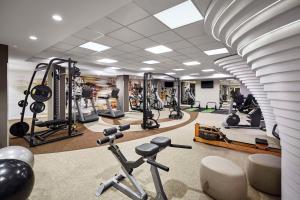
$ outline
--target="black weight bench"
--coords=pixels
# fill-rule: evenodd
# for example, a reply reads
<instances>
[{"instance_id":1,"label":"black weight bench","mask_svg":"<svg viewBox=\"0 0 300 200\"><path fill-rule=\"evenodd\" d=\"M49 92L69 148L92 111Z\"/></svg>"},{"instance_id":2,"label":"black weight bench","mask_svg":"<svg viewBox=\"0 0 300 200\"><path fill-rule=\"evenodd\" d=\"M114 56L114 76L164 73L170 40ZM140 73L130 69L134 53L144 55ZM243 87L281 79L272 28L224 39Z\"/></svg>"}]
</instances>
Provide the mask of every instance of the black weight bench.
<instances>
[{"instance_id":1,"label":"black weight bench","mask_svg":"<svg viewBox=\"0 0 300 200\"><path fill-rule=\"evenodd\" d=\"M36 126L41 127L57 126L67 124L68 120L50 120L46 121L39 121L35 123Z\"/></svg>"}]
</instances>

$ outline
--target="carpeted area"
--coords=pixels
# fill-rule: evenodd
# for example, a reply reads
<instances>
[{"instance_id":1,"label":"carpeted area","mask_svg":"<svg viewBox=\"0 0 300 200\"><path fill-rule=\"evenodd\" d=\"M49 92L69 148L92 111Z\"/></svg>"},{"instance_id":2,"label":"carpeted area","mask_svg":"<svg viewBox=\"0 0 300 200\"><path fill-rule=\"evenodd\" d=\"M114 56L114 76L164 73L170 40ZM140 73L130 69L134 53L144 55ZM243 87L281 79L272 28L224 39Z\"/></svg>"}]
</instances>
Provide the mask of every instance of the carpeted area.
<instances>
[{"instance_id":1,"label":"carpeted area","mask_svg":"<svg viewBox=\"0 0 300 200\"><path fill-rule=\"evenodd\" d=\"M34 200L94 200L99 199L106 200L113 200L130 199L115 189L108 189L100 198L96 198L95 192L100 183L112 177L115 173L119 171L120 166L106 146L97 147L79 150L47 154L40 154L35 156L35 164L34 168L36 179L35 187L29 199ZM168 199L201 200L207 200L212 199L203 193L200 184L200 160L206 156L213 155L221 156L228 159L245 169L248 154L198 143L193 143L194 127L195 122L211 125L220 126L224 119L225 115L218 115L211 113L199 113L198 117L183 126L158 134L171 138L173 143L192 145L193 149L182 149L168 148L159 153L157 161L171 168L169 172L160 171L162 180ZM138 180L149 195L151 200L155 198L155 191L148 164L144 164L137 169L133 173ZM138 139L119 143L119 146L125 156L130 160L136 160L138 157L134 150L135 146L148 142L157 135L149 135L149 137L145 137ZM248 200L279 200L279 197L270 196L259 192L249 186L248 189ZM257 130L243 130L225 130L235 134L244 134L249 136L264 135L264 132ZM143 132L138 134L147 134Z\"/></svg>"},{"instance_id":2,"label":"carpeted area","mask_svg":"<svg viewBox=\"0 0 300 200\"><path fill-rule=\"evenodd\" d=\"M121 124L132 123L132 122L136 123L136 119L132 121L128 120L128 117L123 119L108 119L100 118L99 122L93 122L86 124L78 124L77 130L82 133L85 133L81 136L75 137L64 140L35 147L29 149L34 153L37 154L47 153L51 153L76 150L95 147L97 146L96 141L100 138L104 138L102 131L107 128ZM166 116L167 112L163 112L161 122L161 128L157 129L149 130L142 130L140 124L133 124L131 130L127 131L125 136L117 142L123 142L137 139L157 134L179 128L188 124L195 120L198 114L199 113L189 113L185 112L184 118L181 120L169 120ZM29 144L22 138L10 138L10 145L16 145L23 146L29 148ZM65 131L62 132L57 134L65 134ZM138 117L142 117L141 116L140 112Z\"/></svg>"}]
</instances>

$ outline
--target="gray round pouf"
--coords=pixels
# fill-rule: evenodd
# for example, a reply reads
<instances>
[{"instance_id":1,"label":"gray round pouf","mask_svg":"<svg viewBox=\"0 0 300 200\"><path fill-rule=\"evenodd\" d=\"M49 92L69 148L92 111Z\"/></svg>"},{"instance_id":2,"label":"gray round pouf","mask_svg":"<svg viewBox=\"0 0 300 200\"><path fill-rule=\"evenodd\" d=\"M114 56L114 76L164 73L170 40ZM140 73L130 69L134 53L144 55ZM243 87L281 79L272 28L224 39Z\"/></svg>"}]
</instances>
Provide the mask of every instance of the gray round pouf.
<instances>
[{"instance_id":1,"label":"gray round pouf","mask_svg":"<svg viewBox=\"0 0 300 200\"><path fill-rule=\"evenodd\" d=\"M217 156L208 156L203 158L201 162L200 173L201 187L202 185L203 192L207 194L217 200L243 200L247 199L247 182L245 172L237 165L231 161Z\"/></svg>"},{"instance_id":2,"label":"gray round pouf","mask_svg":"<svg viewBox=\"0 0 300 200\"><path fill-rule=\"evenodd\" d=\"M9 146L0 149L0 159L13 159L20 160L27 163L28 164L33 168L34 164L34 156L32 152L28 149L24 147L20 146Z\"/></svg>"},{"instance_id":3,"label":"gray round pouf","mask_svg":"<svg viewBox=\"0 0 300 200\"><path fill-rule=\"evenodd\" d=\"M281 195L281 158L273 155L265 154L254 154L248 156L248 161L246 170L248 179L251 186L260 191L263 192L273 195L277 195L277 196Z\"/></svg>"}]
</instances>

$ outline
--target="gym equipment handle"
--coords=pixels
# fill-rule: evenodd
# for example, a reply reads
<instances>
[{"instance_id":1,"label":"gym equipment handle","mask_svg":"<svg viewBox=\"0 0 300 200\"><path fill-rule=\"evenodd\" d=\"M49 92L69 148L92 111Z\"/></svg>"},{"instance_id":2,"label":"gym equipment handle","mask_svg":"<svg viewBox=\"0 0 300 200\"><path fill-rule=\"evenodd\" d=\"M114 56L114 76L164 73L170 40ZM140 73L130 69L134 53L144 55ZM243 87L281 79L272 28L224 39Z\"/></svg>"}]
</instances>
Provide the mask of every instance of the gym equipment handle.
<instances>
[{"instance_id":1,"label":"gym equipment handle","mask_svg":"<svg viewBox=\"0 0 300 200\"><path fill-rule=\"evenodd\" d=\"M118 139L124 136L121 132L119 132L115 134L114 137L108 137L106 136L105 138L97 140L97 144L102 145L100 144L104 144L112 140L117 139Z\"/></svg>"},{"instance_id":2,"label":"gym equipment handle","mask_svg":"<svg viewBox=\"0 0 300 200\"><path fill-rule=\"evenodd\" d=\"M104 144L110 141L110 138L108 137L106 137L102 139L98 139L97 142L98 145Z\"/></svg>"},{"instance_id":3,"label":"gym equipment handle","mask_svg":"<svg viewBox=\"0 0 300 200\"><path fill-rule=\"evenodd\" d=\"M172 144L170 144L170 147L179 148L192 149L192 146L186 145Z\"/></svg>"},{"instance_id":4,"label":"gym equipment handle","mask_svg":"<svg viewBox=\"0 0 300 200\"><path fill-rule=\"evenodd\" d=\"M124 131L130 129L130 124L126 124L124 125L120 125L119 128L120 131Z\"/></svg>"},{"instance_id":5,"label":"gym equipment handle","mask_svg":"<svg viewBox=\"0 0 300 200\"><path fill-rule=\"evenodd\" d=\"M117 131L118 131L116 127L111 127L113 128L104 129L103 133L104 133L105 136L107 136L117 133Z\"/></svg>"},{"instance_id":6,"label":"gym equipment handle","mask_svg":"<svg viewBox=\"0 0 300 200\"><path fill-rule=\"evenodd\" d=\"M150 163L148 164L152 165L158 168L168 172L169 171L169 167L163 165L156 162L152 160L149 160L148 158L147 163Z\"/></svg>"}]
</instances>

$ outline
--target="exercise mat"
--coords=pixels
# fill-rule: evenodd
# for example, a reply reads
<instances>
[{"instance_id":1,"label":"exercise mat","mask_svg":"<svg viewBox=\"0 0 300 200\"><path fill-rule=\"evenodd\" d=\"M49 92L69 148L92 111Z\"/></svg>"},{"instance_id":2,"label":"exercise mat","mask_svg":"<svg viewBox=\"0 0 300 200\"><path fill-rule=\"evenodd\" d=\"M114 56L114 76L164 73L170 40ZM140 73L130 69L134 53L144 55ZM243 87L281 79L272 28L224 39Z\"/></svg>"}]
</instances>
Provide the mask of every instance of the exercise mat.
<instances>
[{"instance_id":1,"label":"exercise mat","mask_svg":"<svg viewBox=\"0 0 300 200\"><path fill-rule=\"evenodd\" d=\"M207 113L211 113L215 112L215 109L211 108L207 108L209 109L206 109L200 112Z\"/></svg>"},{"instance_id":2,"label":"exercise mat","mask_svg":"<svg viewBox=\"0 0 300 200\"><path fill-rule=\"evenodd\" d=\"M218 109L220 110L216 110L212 113L221 114L229 115L227 114L229 114L229 110L227 109Z\"/></svg>"},{"instance_id":3,"label":"exercise mat","mask_svg":"<svg viewBox=\"0 0 300 200\"><path fill-rule=\"evenodd\" d=\"M198 108L188 108L183 110L186 110L184 111L193 112L201 112L205 109L201 108L200 109Z\"/></svg>"}]
</instances>

